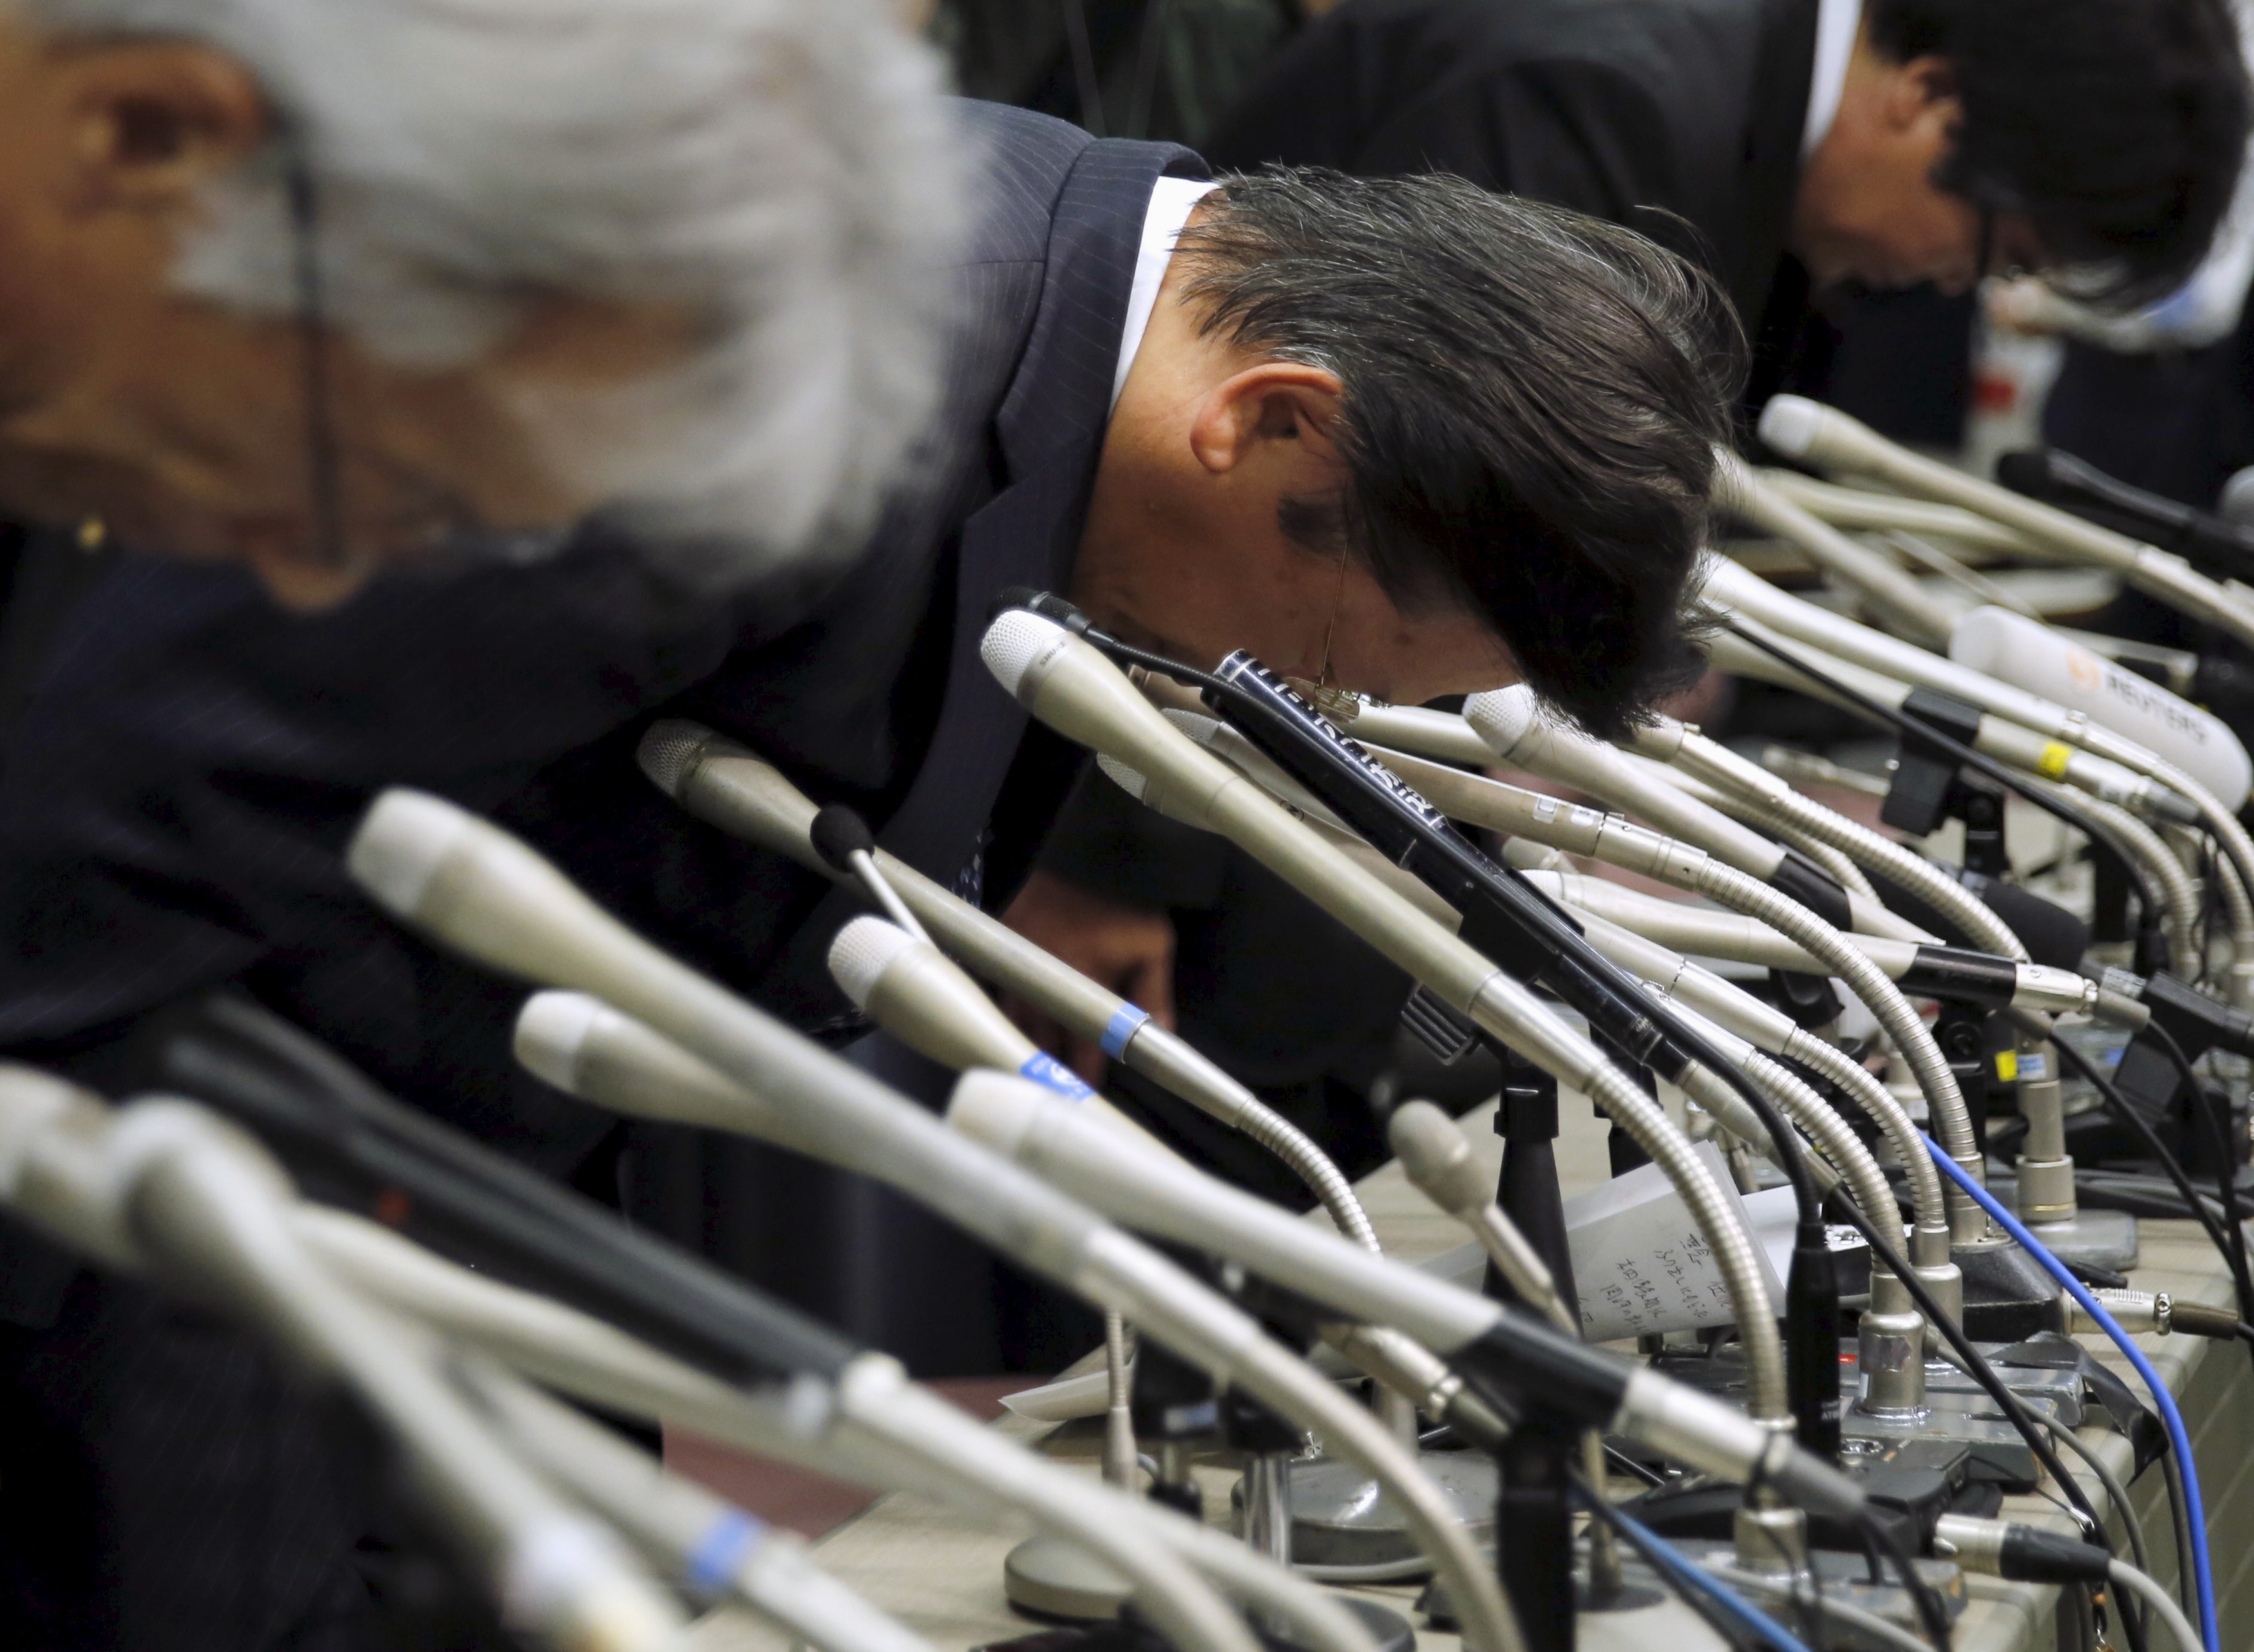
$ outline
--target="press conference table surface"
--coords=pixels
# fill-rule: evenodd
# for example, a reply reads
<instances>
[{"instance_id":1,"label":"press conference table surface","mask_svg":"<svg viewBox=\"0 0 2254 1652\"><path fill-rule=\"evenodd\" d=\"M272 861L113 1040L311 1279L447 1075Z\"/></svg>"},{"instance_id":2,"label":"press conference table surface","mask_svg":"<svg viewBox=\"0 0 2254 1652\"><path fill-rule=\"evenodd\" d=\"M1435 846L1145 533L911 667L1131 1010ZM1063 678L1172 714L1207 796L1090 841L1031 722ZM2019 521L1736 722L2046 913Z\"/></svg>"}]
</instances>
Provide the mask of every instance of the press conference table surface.
<instances>
[{"instance_id":1,"label":"press conference table surface","mask_svg":"<svg viewBox=\"0 0 2254 1652\"><path fill-rule=\"evenodd\" d=\"M825 1568L947 1652L1026 1635L1040 1627L1012 1613L1002 1592L1003 1560L1025 1531L913 1494L888 1495L822 1539L815 1552ZM2140 1338L2143 1349L2176 1395L2191 1432L2209 1516L2212 1560L2225 1648L2254 1646L2254 1378L2245 1356L2230 1345L2180 1336ZM2012 1652L2059 1646L2055 1589L1974 1577L1953 1641L1961 1652ZM2136 1286L2222 1306L2232 1301L2226 1269L2193 1222L2145 1222ZM1362 1183L1362 1197L1389 1254L1410 1262L1458 1247L1464 1231L1423 1200L1392 1165ZM1578 1642L1591 1652L1688 1652L1726 1644L1673 1599L1640 1611L1583 1614ZM1579 1096L1561 1096L1560 1173L1569 1196L1606 1178L1603 1126ZM1097 1473L1096 1431L1089 1424L1056 1429L1009 1417L994 1425L1091 1477ZM693 1643L700 1652L784 1652L790 1637L747 1616L721 1612L698 1624ZM2156 1466L2131 1487L2161 1582L2173 1587L2176 1572L2161 1474ZM2030 1496L2006 1500L2006 1516L2071 1534L2073 1525L2053 1502ZM2119 1434L2091 1427L2082 1434L2123 1480L2131 1471L2130 1446ZM1233 1471L1217 1462L1204 1476L1209 1520L1226 1521ZM1502 1151L1485 1110L1463 1121L1491 1171ZM1364 1590L1415 1622L1413 1586ZM2141 1393L2127 1361L2102 1337L2082 1340ZM1456 1636L1419 1628L1419 1652L1454 1652ZM2103 1487L2071 1458L2094 1507L2107 1506Z\"/></svg>"}]
</instances>

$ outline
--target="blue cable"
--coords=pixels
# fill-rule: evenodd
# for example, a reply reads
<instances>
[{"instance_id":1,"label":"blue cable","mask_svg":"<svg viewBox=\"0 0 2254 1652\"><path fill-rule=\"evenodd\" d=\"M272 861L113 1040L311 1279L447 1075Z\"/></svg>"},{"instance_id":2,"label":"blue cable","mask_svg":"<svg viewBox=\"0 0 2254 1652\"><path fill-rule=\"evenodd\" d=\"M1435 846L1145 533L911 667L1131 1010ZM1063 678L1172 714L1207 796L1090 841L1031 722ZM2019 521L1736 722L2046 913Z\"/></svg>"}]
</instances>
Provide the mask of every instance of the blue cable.
<instances>
[{"instance_id":1,"label":"blue cable","mask_svg":"<svg viewBox=\"0 0 2254 1652\"><path fill-rule=\"evenodd\" d=\"M1609 1516L1632 1536L1648 1558L1668 1573L1678 1590L1695 1590L1707 1596L1727 1615L1780 1652L1810 1652L1805 1644L1784 1627L1725 1585L1679 1555L1665 1540L1614 1505Z\"/></svg>"},{"instance_id":2,"label":"blue cable","mask_svg":"<svg viewBox=\"0 0 2254 1652\"><path fill-rule=\"evenodd\" d=\"M2186 1522L2190 1530L2202 1637L2207 1652L2221 1652L2203 1504L2189 1436L2173 1396L2142 1351L2089 1291L2036 1237L1928 1136L1923 1138L1935 1165L1985 1210L1986 1214L2050 1273L2125 1355L2150 1390L2160 1411L2177 1459L2186 1501Z\"/></svg>"}]
</instances>

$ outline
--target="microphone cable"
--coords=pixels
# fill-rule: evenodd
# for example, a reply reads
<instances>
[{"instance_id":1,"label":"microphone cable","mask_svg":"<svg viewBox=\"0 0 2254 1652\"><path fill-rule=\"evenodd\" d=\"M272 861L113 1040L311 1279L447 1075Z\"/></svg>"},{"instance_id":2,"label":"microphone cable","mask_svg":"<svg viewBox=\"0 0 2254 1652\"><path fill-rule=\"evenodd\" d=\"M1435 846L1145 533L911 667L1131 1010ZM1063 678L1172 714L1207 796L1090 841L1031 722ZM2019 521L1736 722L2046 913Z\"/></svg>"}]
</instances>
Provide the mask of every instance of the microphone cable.
<instances>
[{"instance_id":1,"label":"microphone cable","mask_svg":"<svg viewBox=\"0 0 2254 1652\"><path fill-rule=\"evenodd\" d=\"M2188 1217L2197 1222L2216 1249L2232 1277L2242 1322L2254 1322L2248 1304L2254 1297L2254 1284L2250 1284L2243 1224L2237 1221L2234 1170L2226 1167L2218 1177L2234 1194L2222 1203L2229 1228L2217 1220L2194 1186L2180 1159L2160 1138L2155 1129L2088 1057L2063 1039L2054 1042L2063 1060L2096 1091L2109 1113L2130 1130L2150 1156L2157 1161L2181 1199ZM2207 1122L2212 1133L2214 1119L2205 1112L2206 1097L2178 1042L2155 1022L2149 1026L2160 1035L2161 1047L2191 1087L2193 1116ZM2254 1356L2254 1338L2249 1338L2249 1356ZM2222 1161L2229 1166L2227 1152Z\"/></svg>"},{"instance_id":2,"label":"microphone cable","mask_svg":"<svg viewBox=\"0 0 2254 1652\"><path fill-rule=\"evenodd\" d=\"M1902 1284L1924 1316L1948 1343L1960 1368L1970 1374L2028 1446L2032 1454L2068 1501L2090 1542L2110 1548L2111 1542L2100 1518L2078 1481L2068 1473L2048 1434L2017 1394L2012 1392L1955 1320L1946 1314L1920 1277L1876 1226L1852 1201L1842 1201L1842 1213L1866 1240L1876 1264L1886 1266ZM2132 1621L2124 1625L2132 1652L2144 1652L2142 1628Z\"/></svg>"},{"instance_id":3,"label":"microphone cable","mask_svg":"<svg viewBox=\"0 0 2254 1652\"><path fill-rule=\"evenodd\" d=\"M1942 1166L1943 1152L1928 1136L1926 1148L1943 1173L1950 1176L2064 1289L2124 1354L2148 1389L2165 1424L2183 1481L2187 1525L2193 1550L2201 1624L2207 1652L2221 1652L2202 1494L2188 1428L2168 1386L2130 1335L2088 1289L2010 1212L1953 1160ZM2123 1613L2124 1628L2136 1614Z\"/></svg>"},{"instance_id":4,"label":"microphone cable","mask_svg":"<svg viewBox=\"0 0 2254 1652\"><path fill-rule=\"evenodd\" d=\"M2201 1082L2181 1046L2166 1026L2154 1023L2149 1028L2187 1088L2187 1105L2196 1125L2203 1129L2207 1150L2215 1155L2215 1175L2223 1216L2222 1227L2232 1242L2225 1252L2225 1262L2232 1270L2241 1321L2254 1321L2254 1265L2250 1265L2248 1246L2239 1203L2236 1156L2230 1150L2227 1109Z\"/></svg>"}]
</instances>

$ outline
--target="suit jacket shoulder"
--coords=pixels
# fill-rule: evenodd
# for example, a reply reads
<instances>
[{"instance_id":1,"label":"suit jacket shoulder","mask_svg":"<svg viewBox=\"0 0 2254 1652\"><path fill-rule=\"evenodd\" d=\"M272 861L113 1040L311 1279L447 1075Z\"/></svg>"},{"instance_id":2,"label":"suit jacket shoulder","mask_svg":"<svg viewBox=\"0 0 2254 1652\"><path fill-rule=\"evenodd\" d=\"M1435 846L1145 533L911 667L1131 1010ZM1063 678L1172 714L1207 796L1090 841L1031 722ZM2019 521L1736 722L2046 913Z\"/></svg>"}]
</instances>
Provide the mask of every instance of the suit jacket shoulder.
<instances>
[{"instance_id":1,"label":"suit jacket shoulder","mask_svg":"<svg viewBox=\"0 0 2254 1652\"><path fill-rule=\"evenodd\" d=\"M1284 49L1222 123L1206 147L1217 165L1237 168L1270 160L1327 165L1365 175L1441 171L1628 224L1704 256L1753 324L1782 242L1795 180L1814 40L1816 0L1348 0ZM1647 207L1686 219L1704 248L1677 239Z\"/></svg>"}]
</instances>

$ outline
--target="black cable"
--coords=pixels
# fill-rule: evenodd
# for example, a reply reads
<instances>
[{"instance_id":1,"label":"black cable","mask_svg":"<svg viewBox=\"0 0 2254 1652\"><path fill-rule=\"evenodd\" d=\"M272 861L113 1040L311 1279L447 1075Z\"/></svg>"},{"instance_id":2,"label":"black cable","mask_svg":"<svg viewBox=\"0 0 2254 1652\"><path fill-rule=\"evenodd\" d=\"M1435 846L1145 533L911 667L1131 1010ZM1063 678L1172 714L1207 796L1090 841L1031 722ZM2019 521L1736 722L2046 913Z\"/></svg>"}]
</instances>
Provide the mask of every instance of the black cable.
<instances>
[{"instance_id":1,"label":"black cable","mask_svg":"<svg viewBox=\"0 0 2254 1652\"><path fill-rule=\"evenodd\" d=\"M1109 656L1170 677L1199 689L1228 695L1232 686L1211 673L1183 664L1124 641L1094 627L1082 634L1086 640Z\"/></svg>"},{"instance_id":2,"label":"black cable","mask_svg":"<svg viewBox=\"0 0 2254 1652\"><path fill-rule=\"evenodd\" d=\"M1867 1568L1866 1581L1872 1588L1883 1585L1884 1562L1880 1550L1872 1540L1867 1523L1858 1523L1857 1528Z\"/></svg>"},{"instance_id":3,"label":"black cable","mask_svg":"<svg viewBox=\"0 0 2254 1652\"><path fill-rule=\"evenodd\" d=\"M2216 1157L2216 1181L2230 1242L2223 1256L2233 1276L2240 1320L2254 1320L2254 1268L2250 1268L2236 1187L2236 1162L2229 1146L2227 1128L2216 1114L2216 1100L2198 1078L2182 1048L2168 1029L2155 1020L2147 1026L2188 1089L2188 1103L2194 1119L2205 1130L2208 1148Z\"/></svg>"},{"instance_id":4,"label":"black cable","mask_svg":"<svg viewBox=\"0 0 2254 1652\"><path fill-rule=\"evenodd\" d=\"M1928 742L1959 763L1998 782L2104 848L2115 858L2136 888L2143 913L2155 915L2166 910L2160 896L2134 858L2124 852L2095 820L2079 808L2039 791L2000 764L1958 741L1942 731L1906 711L1884 705L1842 682L1786 649L1724 617L1723 628L1797 671L1870 720Z\"/></svg>"},{"instance_id":5,"label":"black cable","mask_svg":"<svg viewBox=\"0 0 2254 1652\"><path fill-rule=\"evenodd\" d=\"M1648 1467L1614 1446L1607 1445L1604 1447L1605 1458L1609 1467L1619 1471L1654 1489L1664 1488L1669 1483L1665 1476Z\"/></svg>"},{"instance_id":6,"label":"black cable","mask_svg":"<svg viewBox=\"0 0 2254 1652\"><path fill-rule=\"evenodd\" d=\"M1876 1511L1866 1511L1862 1522L1869 1537L1888 1558L1900 1574L1915 1606L1925 1634L1937 1652L1950 1652L1951 1639L1947 1611L1934 1586L1919 1574L1912 1559L1886 1528Z\"/></svg>"},{"instance_id":7,"label":"black cable","mask_svg":"<svg viewBox=\"0 0 2254 1652\"><path fill-rule=\"evenodd\" d=\"M2230 1242L2174 1155L2162 1143L2152 1126L2109 1080L2068 1040L2056 1040L2053 1045L2062 1060L2097 1090L2108 1111L2136 1135L2149 1155L2157 1160L2193 1216L2200 1223L2229 1268L2234 1258Z\"/></svg>"},{"instance_id":8,"label":"black cable","mask_svg":"<svg viewBox=\"0 0 2254 1652\"><path fill-rule=\"evenodd\" d=\"M2154 1220L2198 1220L2198 1213L2188 1209L2179 1194L2160 1176L2146 1177L2095 1171L2077 1166L2076 1176L2078 1200L2090 1208L2118 1210ZM2201 1207L2213 1220L2221 1220L2212 1200L2202 1197Z\"/></svg>"}]
</instances>

